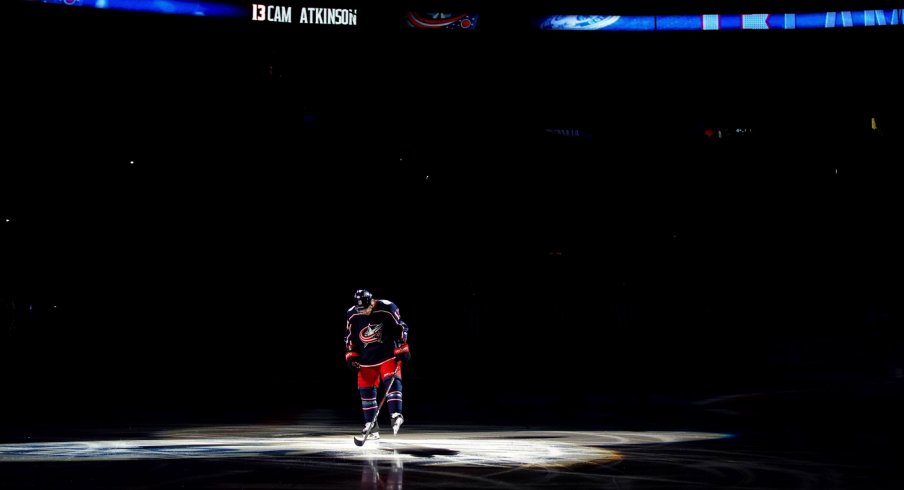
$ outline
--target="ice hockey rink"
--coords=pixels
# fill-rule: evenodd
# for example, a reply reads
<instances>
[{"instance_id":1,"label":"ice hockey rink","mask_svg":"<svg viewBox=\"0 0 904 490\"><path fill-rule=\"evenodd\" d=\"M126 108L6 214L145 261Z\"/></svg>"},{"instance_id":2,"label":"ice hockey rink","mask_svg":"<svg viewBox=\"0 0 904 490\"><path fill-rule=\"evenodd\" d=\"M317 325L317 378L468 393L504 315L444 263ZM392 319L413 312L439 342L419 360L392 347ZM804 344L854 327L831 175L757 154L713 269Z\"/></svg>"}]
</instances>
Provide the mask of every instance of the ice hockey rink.
<instances>
[{"instance_id":1,"label":"ice hockey rink","mask_svg":"<svg viewBox=\"0 0 904 490\"><path fill-rule=\"evenodd\" d=\"M0 485L4 488L115 488L138 489L177 488L316 488L320 489L487 488L592 488L596 489L721 488L768 489L892 488L898 478L885 463L894 455L874 453L877 448L868 446L826 451L813 447L803 447L776 436L681 430L563 430L497 426L420 426L408 423L398 435L383 429L380 440L368 440L361 448L352 443L356 428L313 417L293 423L229 425L176 425L70 430L66 435L38 434L23 441L0 444Z\"/></svg>"}]
</instances>

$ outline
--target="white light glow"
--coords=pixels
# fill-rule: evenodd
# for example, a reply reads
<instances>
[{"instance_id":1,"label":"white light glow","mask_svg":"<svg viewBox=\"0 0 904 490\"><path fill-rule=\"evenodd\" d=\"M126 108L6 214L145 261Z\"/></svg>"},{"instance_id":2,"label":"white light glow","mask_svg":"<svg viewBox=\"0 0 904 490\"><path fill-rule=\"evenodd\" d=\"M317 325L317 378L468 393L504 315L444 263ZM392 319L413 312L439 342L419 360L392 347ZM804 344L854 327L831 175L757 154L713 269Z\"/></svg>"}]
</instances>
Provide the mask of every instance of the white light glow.
<instances>
[{"instance_id":1,"label":"white light glow","mask_svg":"<svg viewBox=\"0 0 904 490\"><path fill-rule=\"evenodd\" d=\"M672 443L730 437L725 434L689 432L571 431L478 430L472 428L452 429L445 427L438 430L411 428L400 436L385 435L379 440L369 441L362 447L355 446L352 440L353 430L345 431L334 426L229 426L223 427L170 430L158 432L158 437L145 439L88 440L10 444L0 444L0 462L145 460L156 459L279 457L287 456L315 460L403 461L423 466L488 467L560 467L578 464L615 462L623 457L608 446Z\"/></svg>"}]
</instances>

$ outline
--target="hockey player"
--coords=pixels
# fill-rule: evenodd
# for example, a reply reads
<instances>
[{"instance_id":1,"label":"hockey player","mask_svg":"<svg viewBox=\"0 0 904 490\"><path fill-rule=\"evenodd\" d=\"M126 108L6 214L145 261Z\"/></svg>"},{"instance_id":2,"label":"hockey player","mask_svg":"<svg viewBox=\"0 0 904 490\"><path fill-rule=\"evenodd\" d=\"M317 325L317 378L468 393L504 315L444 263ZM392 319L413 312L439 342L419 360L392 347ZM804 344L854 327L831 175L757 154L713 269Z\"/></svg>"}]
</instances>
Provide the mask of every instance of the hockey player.
<instances>
[{"instance_id":1,"label":"hockey player","mask_svg":"<svg viewBox=\"0 0 904 490\"><path fill-rule=\"evenodd\" d=\"M345 340L346 350L345 356L348 367L357 374L357 384L361 400L365 426L362 432L369 439L379 439L378 422L375 417L377 410L377 393L379 385L384 385L386 401L388 405L394 434L396 434L404 421L402 414L402 364L411 358L407 341L408 327L400 317L399 308L393 302L382 299L374 299L371 293L363 289L358 289L354 296L354 306L348 309Z\"/></svg>"}]
</instances>

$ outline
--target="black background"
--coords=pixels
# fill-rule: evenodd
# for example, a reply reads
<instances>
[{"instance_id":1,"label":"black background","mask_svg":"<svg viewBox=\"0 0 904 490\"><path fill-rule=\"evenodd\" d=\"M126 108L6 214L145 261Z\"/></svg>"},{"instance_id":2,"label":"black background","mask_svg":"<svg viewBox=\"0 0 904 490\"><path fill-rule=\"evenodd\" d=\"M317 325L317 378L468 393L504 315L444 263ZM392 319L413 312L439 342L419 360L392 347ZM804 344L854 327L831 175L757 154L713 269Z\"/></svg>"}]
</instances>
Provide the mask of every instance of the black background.
<instances>
[{"instance_id":1,"label":"black background","mask_svg":"<svg viewBox=\"0 0 904 490\"><path fill-rule=\"evenodd\" d=\"M615 406L661 396L686 401L719 394L879 383L893 379L902 362L900 291L900 112L899 29L779 32L661 33L540 33L504 21L504 8L488 12L475 32L406 31L388 8L381 25L328 29L20 5L5 7L6 72L5 153L0 190L4 316L4 407L9 421L162 418L228 419L289 414L312 408L337 409L357 421L357 391L343 361L343 314L358 287L396 302L409 326L413 361L405 373L407 410L426 421L548 420L550 413L590 419ZM579 128L593 138L564 138L545 130ZM706 128L725 131L722 139L703 136ZM881 135L870 129L871 117L880 122Z\"/></svg>"}]
</instances>

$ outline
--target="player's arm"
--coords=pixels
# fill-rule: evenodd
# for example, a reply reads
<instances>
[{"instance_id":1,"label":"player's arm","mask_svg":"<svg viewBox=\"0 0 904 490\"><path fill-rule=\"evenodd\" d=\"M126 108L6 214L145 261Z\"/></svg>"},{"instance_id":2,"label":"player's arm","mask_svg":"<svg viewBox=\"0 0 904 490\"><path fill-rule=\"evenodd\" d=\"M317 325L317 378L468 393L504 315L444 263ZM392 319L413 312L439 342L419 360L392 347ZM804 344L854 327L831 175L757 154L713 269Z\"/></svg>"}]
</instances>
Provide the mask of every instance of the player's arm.
<instances>
[{"instance_id":1,"label":"player's arm","mask_svg":"<svg viewBox=\"0 0 904 490\"><path fill-rule=\"evenodd\" d=\"M390 315L395 323L395 329L398 333L394 350L394 357L398 360L409 362L411 354L409 350L409 346L407 342L408 338L408 325L401 319L399 309L395 304L391 304L389 309Z\"/></svg>"},{"instance_id":2,"label":"player's arm","mask_svg":"<svg viewBox=\"0 0 904 490\"><path fill-rule=\"evenodd\" d=\"M395 325L393 330L397 333L395 340L401 343L407 343L408 333L408 326L401 318L399 308L394 303L389 305L389 313Z\"/></svg>"},{"instance_id":3,"label":"player's arm","mask_svg":"<svg viewBox=\"0 0 904 490\"><path fill-rule=\"evenodd\" d=\"M347 320L345 343L346 350L345 357L346 363L350 370L357 371L360 367L360 355L355 344L353 334L352 336L353 331L351 322Z\"/></svg>"}]
</instances>

